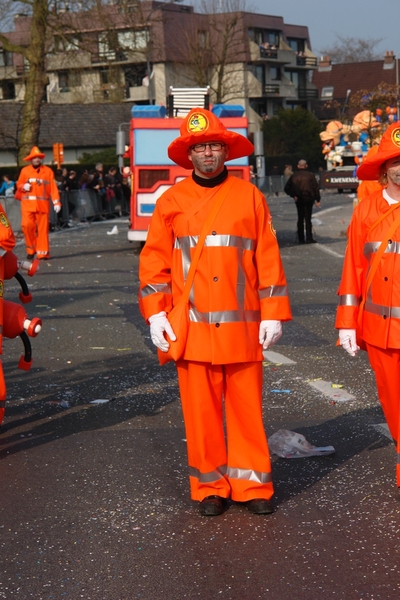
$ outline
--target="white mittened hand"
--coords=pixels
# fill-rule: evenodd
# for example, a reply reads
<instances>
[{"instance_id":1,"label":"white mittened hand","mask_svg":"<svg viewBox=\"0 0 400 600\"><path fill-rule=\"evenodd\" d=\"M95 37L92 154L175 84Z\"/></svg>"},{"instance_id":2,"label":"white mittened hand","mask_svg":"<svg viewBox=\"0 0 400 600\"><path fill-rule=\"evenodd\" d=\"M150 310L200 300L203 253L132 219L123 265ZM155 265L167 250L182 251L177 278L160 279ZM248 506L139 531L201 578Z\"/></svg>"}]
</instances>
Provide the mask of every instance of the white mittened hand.
<instances>
[{"instance_id":1,"label":"white mittened hand","mask_svg":"<svg viewBox=\"0 0 400 600\"><path fill-rule=\"evenodd\" d=\"M59 213L61 210L61 206L60 204L56 204L54 205L53 205L55 213Z\"/></svg>"},{"instance_id":2,"label":"white mittened hand","mask_svg":"<svg viewBox=\"0 0 400 600\"><path fill-rule=\"evenodd\" d=\"M355 356L360 349L361 348L357 345L356 338L356 329L339 329L339 336L340 344L351 356Z\"/></svg>"},{"instance_id":3,"label":"white mittened hand","mask_svg":"<svg viewBox=\"0 0 400 600\"><path fill-rule=\"evenodd\" d=\"M165 312L161 312L148 318L150 325L150 334L153 344L163 352L168 352L169 344L164 335L164 331L172 341L176 341L176 337L168 320Z\"/></svg>"},{"instance_id":4,"label":"white mittened hand","mask_svg":"<svg viewBox=\"0 0 400 600\"><path fill-rule=\"evenodd\" d=\"M25 183L23 186L23 191L29 192L31 189L31 184L29 183Z\"/></svg>"},{"instance_id":5,"label":"white mittened hand","mask_svg":"<svg viewBox=\"0 0 400 600\"><path fill-rule=\"evenodd\" d=\"M261 321L259 331L259 341L262 346L264 350L266 350L279 340L282 334L282 325L280 321L272 320L265 320Z\"/></svg>"}]
</instances>

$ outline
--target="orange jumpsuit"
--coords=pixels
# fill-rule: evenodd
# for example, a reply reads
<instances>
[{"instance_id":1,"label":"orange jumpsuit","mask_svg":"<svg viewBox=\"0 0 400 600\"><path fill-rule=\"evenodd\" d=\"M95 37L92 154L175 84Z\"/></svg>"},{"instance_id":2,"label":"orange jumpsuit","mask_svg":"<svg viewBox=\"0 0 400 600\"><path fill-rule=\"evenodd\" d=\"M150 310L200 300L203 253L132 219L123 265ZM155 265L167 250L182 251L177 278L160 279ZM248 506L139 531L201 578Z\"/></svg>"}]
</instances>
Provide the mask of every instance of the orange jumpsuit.
<instances>
[{"instance_id":1,"label":"orange jumpsuit","mask_svg":"<svg viewBox=\"0 0 400 600\"><path fill-rule=\"evenodd\" d=\"M0 206L0 325L2 330L3 322L3 305L4 283L4 262L3 258L6 253L14 248L15 244L15 238L4 209ZM0 426L4 418L6 395L6 388L1 360L0 360ZM2 333L0 333L0 354L2 354Z\"/></svg>"},{"instance_id":2,"label":"orange jumpsuit","mask_svg":"<svg viewBox=\"0 0 400 600\"><path fill-rule=\"evenodd\" d=\"M231 176L218 186L210 189L199 186L189 177L169 189L158 200L140 262L140 289L139 300L142 314L146 319L162 311L169 312L179 299L202 226L214 203L216 193L223 193L225 187L233 178L233 184L208 233L195 275L190 297L189 330L186 348L182 359L176 363L187 438L189 469L192 499L200 501L213 494L244 502L254 498L270 498L273 494L270 459L262 418L262 348L258 341L260 320L291 320L291 314L284 271L266 200L255 186ZM225 442L223 419L223 399L225 403L227 438Z\"/></svg>"},{"instance_id":3,"label":"orange jumpsuit","mask_svg":"<svg viewBox=\"0 0 400 600\"><path fill-rule=\"evenodd\" d=\"M21 206L22 228L24 234L27 254L33 255L36 253L38 259L49 258L49 225L50 203L52 201L54 205L60 205L59 194L52 169L48 166L42 165L35 167L28 165L22 169L17 184L17 193L21 200ZM23 190L24 183L30 183L31 189L27 192Z\"/></svg>"},{"instance_id":4,"label":"orange jumpsuit","mask_svg":"<svg viewBox=\"0 0 400 600\"><path fill-rule=\"evenodd\" d=\"M357 329L357 337L365 343L371 365L374 371L377 384L379 398L392 436L397 444L397 485L400 486L400 298L400 228L397 229L380 261L372 283L368 290L362 318L358 319L359 305L366 292L366 281L371 263L387 230L399 214L400 206L370 231L372 226L390 207L380 191L362 200L355 210L348 230L348 245L345 256L342 277L339 289L339 305L337 311L336 328Z\"/></svg>"}]
</instances>

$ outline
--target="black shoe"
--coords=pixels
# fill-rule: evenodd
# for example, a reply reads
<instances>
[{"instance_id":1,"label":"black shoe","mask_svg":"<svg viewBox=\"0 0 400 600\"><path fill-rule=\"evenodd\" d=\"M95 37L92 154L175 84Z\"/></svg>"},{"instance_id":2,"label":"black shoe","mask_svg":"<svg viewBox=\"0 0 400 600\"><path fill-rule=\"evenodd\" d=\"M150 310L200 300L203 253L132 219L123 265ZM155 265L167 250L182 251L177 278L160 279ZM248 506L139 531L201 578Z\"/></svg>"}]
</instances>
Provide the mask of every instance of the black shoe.
<instances>
[{"instance_id":1,"label":"black shoe","mask_svg":"<svg viewBox=\"0 0 400 600\"><path fill-rule=\"evenodd\" d=\"M274 509L271 501L264 499L253 499L245 502L246 508L247 506L248 511L254 514L270 514L274 512Z\"/></svg>"},{"instance_id":2,"label":"black shoe","mask_svg":"<svg viewBox=\"0 0 400 600\"><path fill-rule=\"evenodd\" d=\"M199 511L202 516L216 516L220 515L224 512L226 504L226 499L216 495L212 495L205 498L200 502L199 507Z\"/></svg>"},{"instance_id":3,"label":"black shoe","mask_svg":"<svg viewBox=\"0 0 400 600\"><path fill-rule=\"evenodd\" d=\"M27 259L29 260L33 260L35 258L35 254L27 254Z\"/></svg>"},{"instance_id":4,"label":"black shoe","mask_svg":"<svg viewBox=\"0 0 400 600\"><path fill-rule=\"evenodd\" d=\"M316 240L312 238L312 239L306 241L307 244L313 243L317 243L317 240Z\"/></svg>"}]
</instances>

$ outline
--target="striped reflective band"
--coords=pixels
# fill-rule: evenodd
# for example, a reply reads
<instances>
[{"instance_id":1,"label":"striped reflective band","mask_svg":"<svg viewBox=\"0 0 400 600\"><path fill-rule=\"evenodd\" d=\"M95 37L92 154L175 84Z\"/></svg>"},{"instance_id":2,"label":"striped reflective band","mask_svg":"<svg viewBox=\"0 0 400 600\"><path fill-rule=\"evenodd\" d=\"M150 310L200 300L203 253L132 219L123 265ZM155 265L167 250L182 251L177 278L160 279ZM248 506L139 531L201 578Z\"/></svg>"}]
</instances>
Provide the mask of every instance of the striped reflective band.
<instances>
[{"instance_id":1,"label":"striped reflective band","mask_svg":"<svg viewBox=\"0 0 400 600\"><path fill-rule=\"evenodd\" d=\"M246 469L227 467L225 465L219 467L215 470L207 473L202 473L197 469L189 466L189 475L197 479L202 483L209 483L217 481L225 476L232 479L237 479L254 482L260 484L264 484L272 482L272 474L267 472L262 472Z\"/></svg>"},{"instance_id":2,"label":"striped reflective band","mask_svg":"<svg viewBox=\"0 0 400 600\"><path fill-rule=\"evenodd\" d=\"M48 201L48 197L46 196L34 196L28 195L30 196L23 196L22 199L25 200L41 200Z\"/></svg>"},{"instance_id":3,"label":"striped reflective band","mask_svg":"<svg viewBox=\"0 0 400 600\"><path fill-rule=\"evenodd\" d=\"M259 322L261 319L260 311L256 310L241 310L227 311L201 312L192 306L189 311L189 319L191 322L212 324L219 323L246 322Z\"/></svg>"},{"instance_id":4,"label":"striped reflective band","mask_svg":"<svg viewBox=\"0 0 400 600\"><path fill-rule=\"evenodd\" d=\"M263 484L272 482L272 474L270 473L244 469L234 468L228 467L227 472L227 476L230 478L239 479L248 481L252 481L261 484Z\"/></svg>"},{"instance_id":5,"label":"striped reflective band","mask_svg":"<svg viewBox=\"0 0 400 600\"><path fill-rule=\"evenodd\" d=\"M207 235L205 241L205 246L210 247L232 247L244 250L254 251L255 245L255 241L251 239L233 235ZM199 237L200 236L183 236L175 239L174 248L177 249L192 248L196 247Z\"/></svg>"},{"instance_id":6,"label":"striped reflective band","mask_svg":"<svg viewBox=\"0 0 400 600\"><path fill-rule=\"evenodd\" d=\"M225 476L227 469L226 465L222 465L215 470L207 473L202 473L197 469L193 467L189 467L189 475L197 479L203 483L208 483L219 480Z\"/></svg>"},{"instance_id":7,"label":"striped reflective band","mask_svg":"<svg viewBox=\"0 0 400 600\"><path fill-rule=\"evenodd\" d=\"M344 294L339 296L339 306L358 306L359 304L359 300L357 296L352 294Z\"/></svg>"},{"instance_id":8,"label":"striped reflective band","mask_svg":"<svg viewBox=\"0 0 400 600\"><path fill-rule=\"evenodd\" d=\"M273 297L283 296L287 296L287 287L285 286L274 286L274 285L259 290L259 298L262 299Z\"/></svg>"},{"instance_id":9,"label":"striped reflective band","mask_svg":"<svg viewBox=\"0 0 400 600\"><path fill-rule=\"evenodd\" d=\"M365 312L388 318L393 318L400 319L400 307L390 307L377 304L371 301L367 301L364 308Z\"/></svg>"},{"instance_id":10,"label":"striped reflective band","mask_svg":"<svg viewBox=\"0 0 400 600\"><path fill-rule=\"evenodd\" d=\"M6 401L0 401L0 408L5 408Z\"/></svg>"},{"instance_id":11,"label":"striped reflective band","mask_svg":"<svg viewBox=\"0 0 400 600\"><path fill-rule=\"evenodd\" d=\"M372 253L377 252L382 242L377 242L369 242L364 245L364 255L367 256ZM385 254L387 253L400 254L400 242L394 241L396 242L389 242L385 250Z\"/></svg>"},{"instance_id":12,"label":"striped reflective band","mask_svg":"<svg viewBox=\"0 0 400 600\"><path fill-rule=\"evenodd\" d=\"M3 257L7 252L7 251L1 248L0 249L0 257Z\"/></svg>"},{"instance_id":13,"label":"striped reflective band","mask_svg":"<svg viewBox=\"0 0 400 600\"><path fill-rule=\"evenodd\" d=\"M140 292L141 296L144 297L153 294L158 293L171 294L171 289L170 284L166 283L162 283L158 284L149 284L144 287Z\"/></svg>"}]
</instances>

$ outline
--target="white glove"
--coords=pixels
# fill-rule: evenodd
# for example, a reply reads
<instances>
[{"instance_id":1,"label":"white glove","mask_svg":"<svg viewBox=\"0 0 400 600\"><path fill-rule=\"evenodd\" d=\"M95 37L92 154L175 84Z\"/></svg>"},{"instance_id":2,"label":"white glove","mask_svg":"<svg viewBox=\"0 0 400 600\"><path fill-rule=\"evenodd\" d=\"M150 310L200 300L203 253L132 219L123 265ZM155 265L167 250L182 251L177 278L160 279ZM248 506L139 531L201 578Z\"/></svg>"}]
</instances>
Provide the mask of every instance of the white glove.
<instances>
[{"instance_id":1,"label":"white glove","mask_svg":"<svg viewBox=\"0 0 400 600\"><path fill-rule=\"evenodd\" d=\"M150 334L153 344L163 352L168 352L169 344L164 335L165 331L169 337L172 341L176 341L176 337L168 320L165 312L161 312L151 316L148 320L150 324Z\"/></svg>"},{"instance_id":2,"label":"white glove","mask_svg":"<svg viewBox=\"0 0 400 600\"><path fill-rule=\"evenodd\" d=\"M360 349L361 348L357 345L356 338L356 329L339 329L339 338L341 346L352 356L355 356Z\"/></svg>"},{"instance_id":3,"label":"white glove","mask_svg":"<svg viewBox=\"0 0 400 600\"><path fill-rule=\"evenodd\" d=\"M59 204L55 204L53 205L55 213L59 213L61 210L61 205Z\"/></svg>"},{"instance_id":4,"label":"white glove","mask_svg":"<svg viewBox=\"0 0 400 600\"><path fill-rule=\"evenodd\" d=\"M280 321L274 320L265 320L261 321L259 331L259 341L262 346L265 351L276 342L278 341L282 334L282 326Z\"/></svg>"},{"instance_id":5,"label":"white glove","mask_svg":"<svg viewBox=\"0 0 400 600\"><path fill-rule=\"evenodd\" d=\"M31 189L31 184L29 183L25 183L23 186L23 191L29 192Z\"/></svg>"}]
</instances>

